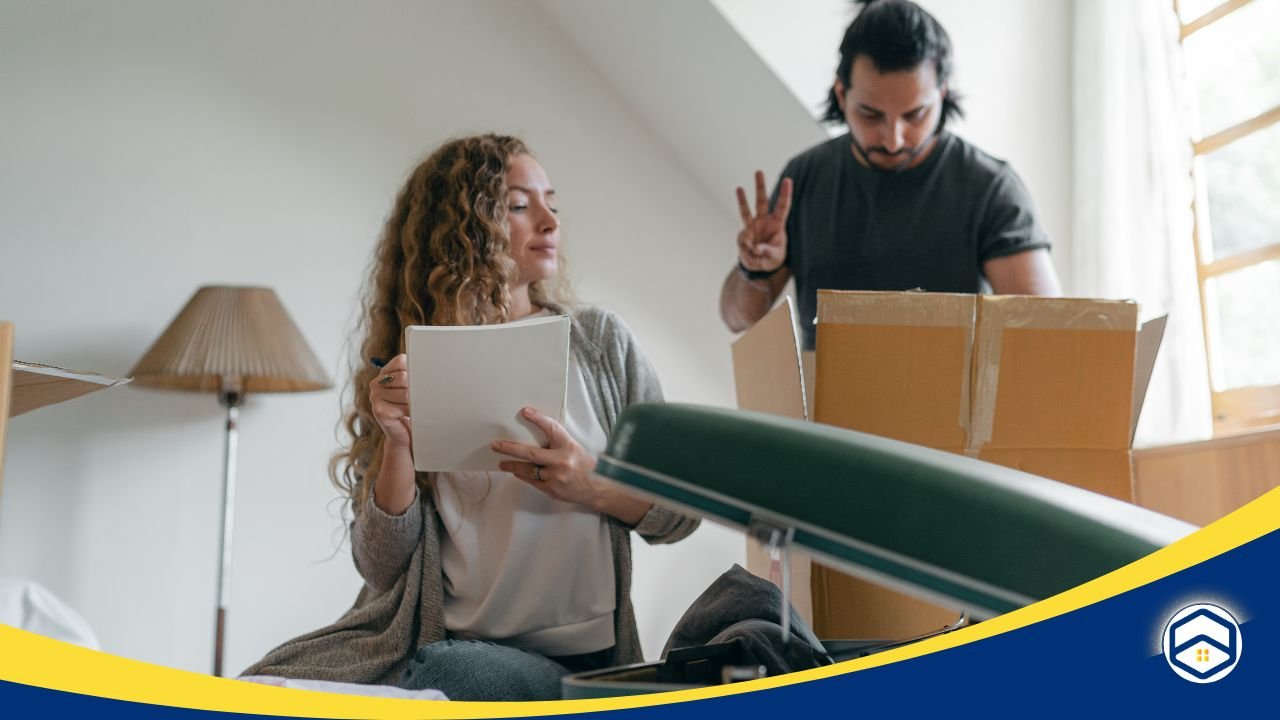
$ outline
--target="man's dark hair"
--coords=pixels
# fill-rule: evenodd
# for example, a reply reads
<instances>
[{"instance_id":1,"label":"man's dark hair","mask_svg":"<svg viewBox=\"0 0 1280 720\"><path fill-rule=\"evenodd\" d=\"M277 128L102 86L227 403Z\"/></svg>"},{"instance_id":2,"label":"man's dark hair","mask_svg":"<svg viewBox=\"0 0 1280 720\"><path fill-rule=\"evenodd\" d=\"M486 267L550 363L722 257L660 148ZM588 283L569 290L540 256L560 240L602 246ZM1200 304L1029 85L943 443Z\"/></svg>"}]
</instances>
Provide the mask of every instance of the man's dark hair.
<instances>
[{"instance_id":1,"label":"man's dark hair","mask_svg":"<svg viewBox=\"0 0 1280 720\"><path fill-rule=\"evenodd\" d=\"M952 51L950 38L939 22L925 10L909 0L856 0L862 9L847 29L840 47L840 60L835 74L848 88L855 57L866 54L881 73L913 69L926 60L934 63L939 87L948 82L952 68ZM963 116L956 92L949 90L944 99L939 129L945 126L948 119ZM841 124L847 122L833 88L828 97L828 105L822 121Z\"/></svg>"}]
</instances>

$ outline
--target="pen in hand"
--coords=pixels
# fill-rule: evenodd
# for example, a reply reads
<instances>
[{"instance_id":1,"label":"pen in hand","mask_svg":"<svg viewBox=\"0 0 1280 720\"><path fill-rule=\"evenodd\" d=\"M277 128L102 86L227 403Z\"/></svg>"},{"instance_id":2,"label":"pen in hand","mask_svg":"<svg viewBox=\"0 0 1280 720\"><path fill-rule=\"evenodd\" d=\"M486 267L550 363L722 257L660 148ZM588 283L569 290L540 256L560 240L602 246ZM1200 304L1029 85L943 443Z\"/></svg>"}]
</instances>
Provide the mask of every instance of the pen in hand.
<instances>
[{"instance_id":1,"label":"pen in hand","mask_svg":"<svg viewBox=\"0 0 1280 720\"><path fill-rule=\"evenodd\" d=\"M370 362L376 369L381 369L388 363L384 359L377 357L371 357ZM390 385L393 377L391 374L384 374L378 381L379 384L385 387Z\"/></svg>"},{"instance_id":2,"label":"pen in hand","mask_svg":"<svg viewBox=\"0 0 1280 720\"><path fill-rule=\"evenodd\" d=\"M391 388L395 375L406 371L403 364L397 364L398 370L387 371L388 360L378 357L370 357L367 362L379 371L377 379L370 383L370 402L375 421L381 428L385 441L382 445L383 461L380 472L380 481L374 484L374 503L387 512L396 515L402 514L412 501L415 492L412 448L413 444L411 422L407 410L407 396L407 387ZM398 354L393 360L401 359Z\"/></svg>"}]
</instances>

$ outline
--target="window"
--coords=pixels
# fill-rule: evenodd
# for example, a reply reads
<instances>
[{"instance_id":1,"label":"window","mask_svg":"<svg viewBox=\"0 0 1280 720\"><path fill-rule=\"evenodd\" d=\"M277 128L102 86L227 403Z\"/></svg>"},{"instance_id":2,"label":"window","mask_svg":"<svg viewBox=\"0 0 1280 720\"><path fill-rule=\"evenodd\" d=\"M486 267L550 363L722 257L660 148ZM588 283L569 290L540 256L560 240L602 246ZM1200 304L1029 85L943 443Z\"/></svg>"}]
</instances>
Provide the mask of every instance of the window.
<instances>
[{"instance_id":1,"label":"window","mask_svg":"<svg viewBox=\"0 0 1280 720\"><path fill-rule=\"evenodd\" d=\"M1194 204L1196 257L1213 398L1215 433L1220 433L1280 422L1280 45L1274 33L1280 26L1280 0L1174 0L1181 24L1182 47L1196 109L1193 144L1197 196Z\"/></svg>"}]
</instances>

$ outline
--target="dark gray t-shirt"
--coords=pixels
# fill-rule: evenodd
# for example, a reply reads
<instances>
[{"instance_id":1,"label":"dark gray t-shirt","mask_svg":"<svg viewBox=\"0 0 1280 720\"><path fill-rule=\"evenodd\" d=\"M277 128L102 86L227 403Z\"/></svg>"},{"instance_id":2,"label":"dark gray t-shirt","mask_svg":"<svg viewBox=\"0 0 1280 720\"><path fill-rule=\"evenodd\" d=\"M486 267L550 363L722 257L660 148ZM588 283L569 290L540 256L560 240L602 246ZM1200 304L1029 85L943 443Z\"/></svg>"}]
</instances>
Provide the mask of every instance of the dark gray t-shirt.
<instances>
[{"instance_id":1,"label":"dark gray t-shirt","mask_svg":"<svg viewBox=\"0 0 1280 720\"><path fill-rule=\"evenodd\" d=\"M982 268L986 260L1049 246L1047 234L1035 218L1029 194L1008 164L987 154L954 135L944 132L927 158L915 168L890 173L863 167L853 156L848 134L815 146L792 159L781 174L794 182L793 203L787 222L788 248L786 263L796 280L799 317L807 350L813 348L817 289L904 290L919 288L933 292L979 293L988 289Z\"/></svg>"}]
</instances>

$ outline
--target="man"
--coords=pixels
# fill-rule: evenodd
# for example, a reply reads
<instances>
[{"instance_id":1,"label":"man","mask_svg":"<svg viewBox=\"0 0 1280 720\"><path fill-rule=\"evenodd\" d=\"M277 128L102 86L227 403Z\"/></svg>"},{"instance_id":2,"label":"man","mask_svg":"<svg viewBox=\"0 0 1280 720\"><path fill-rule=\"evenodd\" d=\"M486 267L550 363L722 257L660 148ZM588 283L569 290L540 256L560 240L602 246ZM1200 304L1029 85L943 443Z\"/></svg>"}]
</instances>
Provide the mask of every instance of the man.
<instances>
[{"instance_id":1,"label":"man","mask_svg":"<svg viewBox=\"0 0 1280 720\"><path fill-rule=\"evenodd\" d=\"M989 288L996 293L1060 295L1060 287L1048 255L1049 239L1035 218L1027 191L1009 166L944 130L947 120L962 113L948 84L951 68L950 39L939 23L919 6L905 0L871 0L846 30L825 121L847 123L850 133L809 149L788 162L769 206L763 173L756 172L754 214L743 187L736 190L743 227L738 236L739 263L726 278L721 295L721 316L732 331L744 331L768 311L793 275L805 349L813 349L817 289L902 290L978 293Z\"/></svg>"}]
</instances>

